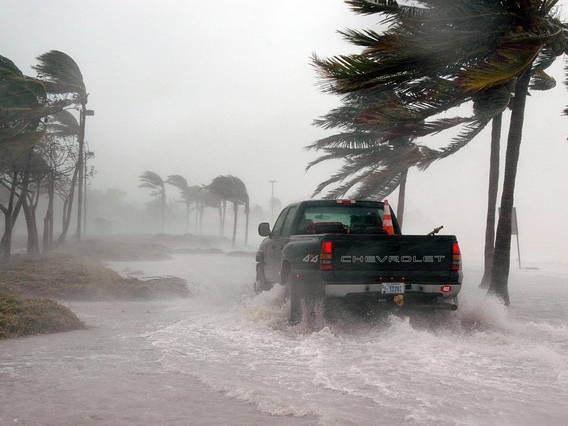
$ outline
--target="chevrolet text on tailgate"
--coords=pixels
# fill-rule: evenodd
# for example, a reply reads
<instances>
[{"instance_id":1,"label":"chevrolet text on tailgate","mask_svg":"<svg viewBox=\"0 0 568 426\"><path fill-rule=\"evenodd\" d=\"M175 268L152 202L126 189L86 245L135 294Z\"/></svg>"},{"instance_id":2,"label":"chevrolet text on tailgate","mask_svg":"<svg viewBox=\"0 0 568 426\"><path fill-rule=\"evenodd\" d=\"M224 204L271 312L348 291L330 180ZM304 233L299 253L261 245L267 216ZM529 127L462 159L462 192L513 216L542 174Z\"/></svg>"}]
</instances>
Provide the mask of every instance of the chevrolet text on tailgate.
<instances>
[{"instance_id":1,"label":"chevrolet text on tailgate","mask_svg":"<svg viewBox=\"0 0 568 426\"><path fill-rule=\"evenodd\" d=\"M269 223L260 223L258 231L261 236L266 237L260 245L256 258L256 275L255 288L257 292L269 290L275 282L288 287L290 299L290 322L296 323L302 320L302 314L309 313L331 298L364 299L374 298L378 303L395 306L419 306L434 309L457 309L457 296L461 288L462 274L460 249L455 236L447 235L401 235L398 223L387 202L344 200L311 200L288 205L279 215L271 231Z\"/></svg>"}]
</instances>

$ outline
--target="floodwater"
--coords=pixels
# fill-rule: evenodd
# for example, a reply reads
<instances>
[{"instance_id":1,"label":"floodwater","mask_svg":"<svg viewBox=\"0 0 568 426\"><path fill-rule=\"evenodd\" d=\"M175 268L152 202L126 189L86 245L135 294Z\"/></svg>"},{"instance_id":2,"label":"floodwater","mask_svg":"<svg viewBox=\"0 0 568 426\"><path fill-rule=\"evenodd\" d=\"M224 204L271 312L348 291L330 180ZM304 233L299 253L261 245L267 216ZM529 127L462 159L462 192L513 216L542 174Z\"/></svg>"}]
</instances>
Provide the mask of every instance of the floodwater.
<instances>
[{"instance_id":1,"label":"floodwater","mask_svg":"<svg viewBox=\"0 0 568 426\"><path fill-rule=\"evenodd\" d=\"M372 321L346 314L313 334L300 326L289 327L286 322L287 308L282 287L257 296L253 295L254 258L219 255L179 255L170 260L157 262L115 262L110 265L119 272L140 271L149 275L173 274L187 279L195 295L184 301L129 304L72 304L87 323L97 325L92 330L0 342L0 423L43 424L40 415L46 416L46 424L248 424L403 425L568 425L568 267L513 272L510 285L512 305L509 311L488 298L476 287L480 271L466 269L466 283L459 311L434 316L386 317Z\"/></svg>"}]
</instances>

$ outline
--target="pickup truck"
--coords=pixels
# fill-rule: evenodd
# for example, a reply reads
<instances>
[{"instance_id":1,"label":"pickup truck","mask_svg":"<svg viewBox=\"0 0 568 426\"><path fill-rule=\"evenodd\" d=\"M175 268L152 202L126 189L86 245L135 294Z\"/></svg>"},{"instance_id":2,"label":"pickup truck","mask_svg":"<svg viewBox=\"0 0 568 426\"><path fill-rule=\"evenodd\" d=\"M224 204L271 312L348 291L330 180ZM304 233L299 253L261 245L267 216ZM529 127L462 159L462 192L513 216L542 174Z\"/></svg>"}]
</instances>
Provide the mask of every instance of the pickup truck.
<instances>
[{"instance_id":1,"label":"pickup truck","mask_svg":"<svg viewBox=\"0 0 568 426\"><path fill-rule=\"evenodd\" d=\"M257 292L269 290L275 282L286 286L290 299L289 322L294 323L302 322L302 316L310 313L318 303L324 303L331 298L362 299L374 299L379 304L395 307L412 306L453 310L457 309L457 296L461 289L462 273L460 248L454 235L402 235L395 216L392 212L392 230L389 235L383 227L385 203L376 201L342 200L311 200L291 204L282 210L271 230L269 223L259 223L258 233L265 238L260 245L256 255L256 273L255 288Z\"/></svg>"}]
</instances>

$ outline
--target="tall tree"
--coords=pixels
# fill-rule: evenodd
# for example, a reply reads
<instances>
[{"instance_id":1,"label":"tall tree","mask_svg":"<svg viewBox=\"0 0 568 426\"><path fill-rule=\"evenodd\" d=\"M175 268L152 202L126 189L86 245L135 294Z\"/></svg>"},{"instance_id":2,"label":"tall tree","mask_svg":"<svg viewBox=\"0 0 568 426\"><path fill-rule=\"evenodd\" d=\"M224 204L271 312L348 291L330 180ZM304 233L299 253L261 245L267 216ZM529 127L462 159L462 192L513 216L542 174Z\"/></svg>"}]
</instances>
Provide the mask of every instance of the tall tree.
<instances>
[{"instance_id":1,"label":"tall tree","mask_svg":"<svg viewBox=\"0 0 568 426\"><path fill-rule=\"evenodd\" d=\"M87 107L88 95L81 71L78 65L70 56L63 52L55 50L52 50L41 55L37 58L38 64L33 67L38 73L38 77L44 81L47 89L50 93L60 95L72 95L73 102L80 106L80 115L78 140L79 148L77 166L78 170L77 213L77 226L76 235L77 239L81 240L83 215L82 213L85 172L84 167L84 155L85 127L86 117L88 113Z\"/></svg>"},{"instance_id":2,"label":"tall tree","mask_svg":"<svg viewBox=\"0 0 568 426\"><path fill-rule=\"evenodd\" d=\"M74 115L70 112L65 110L51 116L48 121L46 139L47 147L50 152L45 152L49 157L49 163L53 173L50 174L51 184L51 196L55 195L55 186L57 181L59 181L59 194L64 197L64 202L61 233L57 239L58 244L65 242L70 227L75 193L79 172L80 158L79 160L80 147L75 147L78 138L80 134L80 125ZM52 241L53 229L53 201L50 200L51 208L47 210L50 216L47 221L50 230L47 232L51 235L46 239ZM62 172L64 176L71 174L71 179L62 179ZM70 162L73 167L68 167Z\"/></svg>"},{"instance_id":3,"label":"tall tree","mask_svg":"<svg viewBox=\"0 0 568 426\"><path fill-rule=\"evenodd\" d=\"M142 183L138 186L142 188L147 188L151 190L150 195L154 197L158 197L160 204L160 229L163 234L165 230L166 199L165 182L157 173L150 171L145 171L139 178Z\"/></svg>"},{"instance_id":4,"label":"tall tree","mask_svg":"<svg viewBox=\"0 0 568 426\"><path fill-rule=\"evenodd\" d=\"M167 183L179 189L182 200L181 200L186 206L186 217L185 232L188 233L189 231L190 215L191 207L193 204L196 214L196 220L199 213L199 208L202 203L202 190L198 185L190 186L185 178L180 175L170 175L165 183Z\"/></svg>"},{"instance_id":5,"label":"tall tree","mask_svg":"<svg viewBox=\"0 0 568 426\"><path fill-rule=\"evenodd\" d=\"M225 176L221 175L214 178L210 185L208 185L207 189L218 196L224 203L231 202L233 206L234 218L232 241L232 246L234 247L236 243L236 234L238 215L238 209L241 204L245 207L246 220L245 229L245 243L248 242L249 202L249 199L246 187L243 182L239 178L229 175Z\"/></svg>"},{"instance_id":6,"label":"tall tree","mask_svg":"<svg viewBox=\"0 0 568 426\"><path fill-rule=\"evenodd\" d=\"M324 77L325 89L340 94L363 90L383 90L387 88L398 94L408 108L422 111L421 120L468 101L474 101L478 118L467 125L461 141L455 141L445 149L446 154L454 152L474 137L495 117L502 112L508 102L494 102L493 95L511 95L510 85L515 84L515 98L512 123L510 128L505 169L504 194L496 237L492 291L508 303L507 284L508 268L503 267L510 254L510 236L504 237L510 225L515 172L518 158L516 151L522 135L522 115L518 109L524 108L524 98L533 72L541 71L566 51L566 27L551 14L557 0L466 1L440 2L436 0L424 0L419 3L424 7L399 6L395 0L347 0L354 10L362 14L383 13L390 26L381 34L371 31L348 31L342 32L350 41L364 47L362 54L337 57L323 60L315 57L314 62ZM450 89L440 91L440 81Z\"/></svg>"}]
</instances>

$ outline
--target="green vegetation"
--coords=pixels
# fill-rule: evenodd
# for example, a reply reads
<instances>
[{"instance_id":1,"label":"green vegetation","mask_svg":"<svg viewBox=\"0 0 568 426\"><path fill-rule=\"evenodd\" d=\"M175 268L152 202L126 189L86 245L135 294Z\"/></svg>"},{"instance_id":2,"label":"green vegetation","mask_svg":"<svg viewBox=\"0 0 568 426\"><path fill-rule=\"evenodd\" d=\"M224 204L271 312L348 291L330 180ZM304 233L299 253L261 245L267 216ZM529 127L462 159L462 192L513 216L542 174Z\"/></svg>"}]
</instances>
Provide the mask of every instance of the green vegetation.
<instances>
[{"instance_id":1,"label":"green vegetation","mask_svg":"<svg viewBox=\"0 0 568 426\"><path fill-rule=\"evenodd\" d=\"M557 11L558 0L512 0L508 1L462 0L443 2L436 0L421 0L410 6L400 5L396 0L346 0L354 12L366 15L377 14L383 17L377 30L340 30L347 41L361 48L361 53L322 59L314 55L313 62L321 75L323 91L342 95L343 105L315 122L323 128L340 129L339 133L316 142L309 148L324 152L313 164L330 159L343 158L344 166L315 191L320 192L331 184L340 185L330 192L330 198L343 195L355 187L360 197L383 197L405 182L405 173L411 166L424 170L434 162L452 155L473 140L489 123L493 123L490 187L488 193L485 278L489 283L489 291L509 304L508 279L510 259L511 223L517 170L528 90L548 90L556 85L555 80L544 71L568 51L568 25L560 20ZM495 213L499 168L499 142L502 114L507 108L511 109L498 225L494 233ZM435 149L413 143L414 139L438 133L462 125L459 133L446 147ZM468 117L440 116L465 104L471 106L474 112Z\"/></svg>"},{"instance_id":2,"label":"green vegetation","mask_svg":"<svg viewBox=\"0 0 568 426\"><path fill-rule=\"evenodd\" d=\"M40 258L20 257L15 256L10 263L0 265L0 294L25 297L44 297L67 300L143 299L158 298L185 297L189 295L189 291L184 280L173 277L158 278L149 280L141 280L133 278L125 278L106 267L100 261L66 255L54 254Z\"/></svg>"},{"instance_id":3,"label":"green vegetation","mask_svg":"<svg viewBox=\"0 0 568 426\"><path fill-rule=\"evenodd\" d=\"M11 255L13 230L20 213L24 213L28 233L27 254L37 255L40 251L39 232L36 213L40 197L44 192L48 197L48 206L43 223L43 252L53 247L54 199L56 195L63 201L63 231L56 241L61 244L65 239L69 228L75 194L77 194L77 239L81 239L85 187L87 174L86 159L92 153L85 153L84 146L86 117L95 113L86 108L88 95L79 66L72 58L63 52L52 50L39 56L33 69L37 71L37 77L25 76L13 62L0 55L0 187L7 195L0 200L0 209L4 217L4 230L0 243L0 256L7 261ZM79 109L79 121L70 111Z\"/></svg>"},{"instance_id":4,"label":"green vegetation","mask_svg":"<svg viewBox=\"0 0 568 426\"><path fill-rule=\"evenodd\" d=\"M74 313L64 306L54 301L47 299L28 299L4 295L0 294L0 339L37 334L42 334L67 331L84 328L83 323L78 319Z\"/></svg>"}]
</instances>

